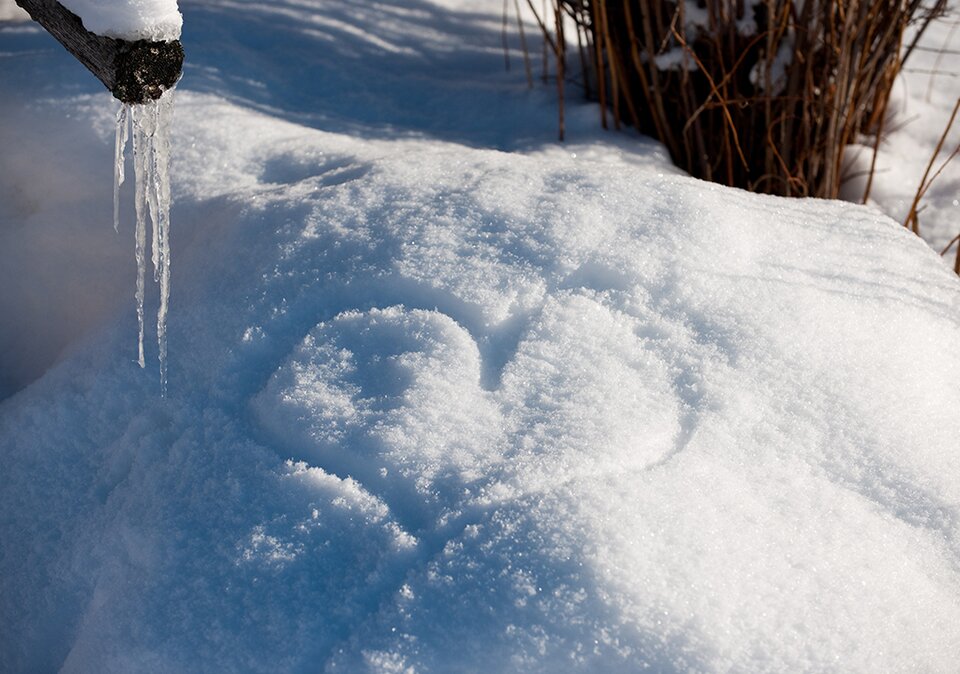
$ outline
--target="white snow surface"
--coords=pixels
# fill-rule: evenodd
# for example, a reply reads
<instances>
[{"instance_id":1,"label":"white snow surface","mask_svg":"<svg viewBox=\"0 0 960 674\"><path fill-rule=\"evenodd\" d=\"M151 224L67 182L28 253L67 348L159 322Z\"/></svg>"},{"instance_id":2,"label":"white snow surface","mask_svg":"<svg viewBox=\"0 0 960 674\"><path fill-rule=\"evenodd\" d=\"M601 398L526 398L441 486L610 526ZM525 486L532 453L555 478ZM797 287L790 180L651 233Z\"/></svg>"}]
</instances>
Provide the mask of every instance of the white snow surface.
<instances>
[{"instance_id":1,"label":"white snow surface","mask_svg":"<svg viewBox=\"0 0 960 674\"><path fill-rule=\"evenodd\" d=\"M16 4L15 0L0 0L0 21L29 21L30 17L25 11Z\"/></svg>"},{"instance_id":2,"label":"white snow surface","mask_svg":"<svg viewBox=\"0 0 960 674\"><path fill-rule=\"evenodd\" d=\"M173 41L180 37L183 22L177 0L59 0L62 5L80 17L86 29L97 34L127 40Z\"/></svg>"},{"instance_id":3,"label":"white snow surface","mask_svg":"<svg viewBox=\"0 0 960 674\"><path fill-rule=\"evenodd\" d=\"M694 180L671 168L660 145L596 130L596 108L568 100L568 144L556 145L551 89L526 90L522 70L502 71L499 4L468 0L184 2L190 59L176 102L172 142L173 252L168 399L159 399L156 365L137 366L132 221L111 228L115 105L43 32L0 25L0 52L19 66L0 70L0 554L0 671L125 672L753 672L953 672L960 645L960 281L925 243L873 208L838 202L762 197Z\"/></svg>"},{"instance_id":4,"label":"white snow surface","mask_svg":"<svg viewBox=\"0 0 960 674\"><path fill-rule=\"evenodd\" d=\"M906 65L906 71L898 78L887 112L886 129L877 159L873 185L869 197L870 201L899 222L904 222L925 171L948 124L951 112L960 95L960 15L954 1L946 17L930 25L918 50L913 52ZM931 177L940 170L920 204L919 220L920 235L939 253L960 233L960 160L945 161L960 144L960 118L944 139L943 147L932 164ZM847 179L842 189L844 198L861 202L866 186L867 170L872 159L874 138L864 138L862 147L847 152ZM951 268L958 254L955 242L944 254Z\"/></svg>"}]
</instances>

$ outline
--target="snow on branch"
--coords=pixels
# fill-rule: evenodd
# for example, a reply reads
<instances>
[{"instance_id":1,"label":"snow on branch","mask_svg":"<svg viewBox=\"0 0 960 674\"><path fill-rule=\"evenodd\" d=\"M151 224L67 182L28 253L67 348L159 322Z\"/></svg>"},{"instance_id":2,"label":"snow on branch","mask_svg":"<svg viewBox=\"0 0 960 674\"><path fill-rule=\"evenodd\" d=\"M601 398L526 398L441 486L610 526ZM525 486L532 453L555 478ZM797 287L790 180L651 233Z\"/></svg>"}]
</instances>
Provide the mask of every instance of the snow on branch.
<instances>
[{"instance_id":1,"label":"snow on branch","mask_svg":"<svg viewBox=\"0 0 960 674\"><path fill-rule=\"evenodd\" d=\"M120 100L126 103L138 104L159 98L162 93L173 86L180 77L184 55L180 41L123 40L96 34L87 30L80 18L55 0L15 0L23 8L85 66Z\"/></svg>"}]
</instances>

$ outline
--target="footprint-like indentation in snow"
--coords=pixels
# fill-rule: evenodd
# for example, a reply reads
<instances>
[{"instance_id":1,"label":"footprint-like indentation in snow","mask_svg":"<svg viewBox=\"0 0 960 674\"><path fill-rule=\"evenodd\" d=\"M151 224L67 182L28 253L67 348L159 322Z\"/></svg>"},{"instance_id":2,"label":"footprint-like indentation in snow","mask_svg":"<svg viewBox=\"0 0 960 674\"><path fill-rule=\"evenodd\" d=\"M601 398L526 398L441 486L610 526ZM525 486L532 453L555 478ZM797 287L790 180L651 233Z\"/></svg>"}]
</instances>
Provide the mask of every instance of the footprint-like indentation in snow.
<instances>
[{"instance_id":1,"label":"footprint-like indentation in snow","mask_svg":"<svg viewBox=\"0 0 960 674\"><path fill-rule=\"evenodd\" d=\"M261 183L275 185L290 185L305 181L311 181L323 187L339 185L362 177L368 173L371 168L367 165L358 163L350 156L328 155L313 156L294 153L287 153L268 158L264 163L259 178Z\"/></svg>"},{"instance_id":2,"label":"footprint-like indentation in snow","mask_svg":"<svg viewBox=\"0 0 960 674\"><path fill-rule=\"evenodd\" d=\"M605 306L596 298L576 291L562 291L548 301L520 344L516 356L506 367L499 396L505 412L510 447L503 482L517 485L522 492L545 491L580 480L645 470L674 451L677 437L683 432L680 424L681 410L668 363L635 334L634 318Z\"/></svg>"},{"instance_id":3,"label":"footprint-like indentation in snow","mask_svg":"<svg viewBox=\"0 0 960 674\"><path fill-rule=\"evenodd\" d=\"M680 651L683 645L650 640L611 612L604 588L597 585L597 567L591 551L600 543L582 529L584 522L595 522L604 506L616 511L630 485L642 490L641 474L673 451L680 428L680 404L670 366L635 333L635 318L603 305L604 294L575 289L555 293L528 322L496 390L480 396L465 391L470 407L496 403L496 409L457 426L445 425L446 442L455 445L486 430L477 421L500 425L500 430L476 438L497 448L497 457L476 453L485 476L474 484L462 483L461 516L454 526L437 529L394 597L364 623L332 663L347 670L364 667L356 655L380 657L389 652L401 664L406 656L428 663L449 663L458 654L488 662L492 671L567 669L577 644L592 643L592 651L582 653L577 670L594 671L590 665L629 643L618 656L629 670L658 659L649 655ZM430 438L409 424L397 431L410 434L410 446ZM430 643L429 651L412 656L412 644ZM473 643L495 644L490 653L475 652ZM548 643L540 638L544 629L553 635ZM448 601L452 586L456 588L456 602ZM450 632L443 640L435 639L438 631Z\"/></svg>"},{"instance_id":4,"label":"footprint-like indentation in snow","mask_svg":"<svg viewBox=\"0 0 960 674\"><path fill-rule=\"evenodd\" d=\"M305 555L316 555L317 541L329 537L332 526L338 524L354 528L393 555L413 550L418 542L416 538L405 531L390 517L389 507L351 478L340 478L303 462L287 461L279 479L310 494L312 507L296 516L292 513L253 526L248 535L236 543L236 564L241 565L277 569L290 565Z\"/></svg>"},{"instance_id":5,"label":"footprint-like indentation in snow","mask_svg":"<svg viewBox=\"0 0 960 674\"><path fill-rule=\"evenodd\" d=\"M587 288L602 293L610 290L625 291L632 287L634 283L629 277L625 270L615 268L611 265L593 261L587 261L582 264L559 284L561 288Z\"/></svg>"},{"instance_id":6,"label":"footprint-like indentation in snow","mask_svg":"<svg viewBox=\"0 0 960 674\"><path fill-rule=\"evenodd\" d=\"M481 385L480 358L476 343L466 330L441 312L400 307L345 312L319 325L307 335L252 402L255 414L270 443L290 455L342 477L351 476L386 503L408 531L418 532L442 511L456 506L465 485L482 478L495 458L500 424L499 409Z\"/></svg>"}]
</instances>

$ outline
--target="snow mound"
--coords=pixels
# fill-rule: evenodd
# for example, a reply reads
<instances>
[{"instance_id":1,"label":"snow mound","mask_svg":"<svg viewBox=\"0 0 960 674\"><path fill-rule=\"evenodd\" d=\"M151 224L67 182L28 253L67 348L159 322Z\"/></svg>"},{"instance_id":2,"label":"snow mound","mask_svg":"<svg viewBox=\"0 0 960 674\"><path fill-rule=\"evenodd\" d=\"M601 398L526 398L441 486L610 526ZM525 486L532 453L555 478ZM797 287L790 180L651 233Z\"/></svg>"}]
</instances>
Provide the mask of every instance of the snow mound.
<instances>
[{"instance_id":1,"label":"snow mound","mask_svg":"<svg viewBox=\"0 0 960 674\"><path fill-rule=\"evenodd\" d=\"M84 26L88 31L104 36L127 40L172 41L180 37L183 21L178 6L177 0L60 0L61 4L81 18Z\"/></svg>"},{"instance_id":2,"label":"snow mound","mask_svg":"<svg viewBox=\"0 0 960 674\"><path fill-rule=\"evenodd\" d=\"M657 671L952 670L960 642L960 469L955 459L960 393L960 286L923 243L875 211L838 202L790 201L729 190L671 174L600 145L508 154L427 140L367 141L305 129L209 96L185 93L178 108L177 221L193 242L180 253L178 304L171 325L171 398L160 402L135 363L132 319L121 320L1 408L0 442L5 468L0 500L0 598L6 633L0 664L5 669L204 671L211 667L263 671Z\"/></svg>"},{"instance_id":3,"label":"snow mound","mask_svg":"<svg viewBox=\"0 0 960 674\"><path fill-rule=\"evenodd\" d=\"M676 175L659 149L583 133L583 109L568 108L572 144L533 142L553 135L537 93L499 96L496 79L484 80L483 106L462 75L501 65L499 13L476 0L445 3L190 3L199 29L197 65L178 96L173 133L173 270L168 399L159 399L155 358L138 367L131 222L112 233L110 190L115 109L106 99L43 83L36 71L74 81L72 56L45 48L37 32L0 28L5 47L27 66L0 71L0 161L0 279L0 370L16 367L0 409L0 672L504 672L955 671L960 642L960 283L924 243L875 210L845 203L765 198ZM326 80L293 93L279 75L301 58ZM24 365L18 360L53 327L65 334ZM527 138L507 152L488 148L517 133L515 119ZM441 99L464 115L431 115ZM389 86L367 76L391 65ZM517 118L496 116L522 101Z\"/></svg>"}]
</instances>

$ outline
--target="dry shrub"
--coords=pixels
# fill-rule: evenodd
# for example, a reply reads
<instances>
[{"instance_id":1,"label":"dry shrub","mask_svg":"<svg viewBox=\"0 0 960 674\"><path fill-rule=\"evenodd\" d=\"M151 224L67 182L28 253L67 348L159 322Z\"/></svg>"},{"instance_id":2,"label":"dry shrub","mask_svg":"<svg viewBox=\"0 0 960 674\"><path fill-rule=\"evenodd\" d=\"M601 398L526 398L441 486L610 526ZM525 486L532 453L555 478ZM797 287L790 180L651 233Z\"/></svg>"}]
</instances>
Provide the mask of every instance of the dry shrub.
<instances>
[{"instance_id":1,"label":"dry shrub","mask_svg":"<svg viewBox=\"0 0 960 674\"><path fill-rule=\"evenodd\" d=\"M547 10L528 0L557 59L558 84L562 86L571 48L582 65L582 84L601 101L605 126L609 114L617 127L625 122L662 141L676 164L695 176L733 186L780 195L835 198L839 194L844 148L868 135L878 140L893 83L911 47L904 44L909 25L917 23L913 43L932 18L944 12L947 0L933 0L930 6L915 0L555 0Z\"/></svg>"}]
</instances>

